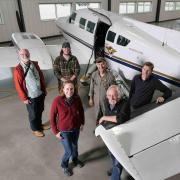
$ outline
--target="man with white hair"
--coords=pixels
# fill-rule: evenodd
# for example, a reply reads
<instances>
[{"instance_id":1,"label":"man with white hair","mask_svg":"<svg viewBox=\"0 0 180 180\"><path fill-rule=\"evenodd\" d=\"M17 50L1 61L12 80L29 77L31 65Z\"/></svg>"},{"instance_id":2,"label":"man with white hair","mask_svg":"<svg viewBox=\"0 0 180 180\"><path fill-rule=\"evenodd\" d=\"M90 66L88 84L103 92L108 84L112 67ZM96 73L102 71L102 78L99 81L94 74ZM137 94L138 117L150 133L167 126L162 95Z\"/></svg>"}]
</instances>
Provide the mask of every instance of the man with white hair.
<instances>
[{"instance_id":1,"label":"man with white hair","mask_svg":"<svg viewBox=\"0 0 180 180\"><path fill-rule=\"evenodd\" d=\"M130 119L130 109L129 102L126 100L121 98L121 91L118 85L111 85L108 89L106 93L107 97L107 99L104 104L101 108L99 113L98 116L98 120L99 124L106 124L111 123L113 126L121 124L125 122ZM112 169L111 180L120 180L120 178L122 171L122 167L121 165L116 159L110 151L109 152L110 156L112 160Z\"/></svg>"},{"instance_id":2,"label":"man with white hair","mask_svg":"<svg viewBox=\"0 0 180 180\"><path fill-rule=\"evenodd\" d=\"M44 102L46 94L46 90L44 78L42 71L41 71L37 61L31 61L30 58L30 54L28 50L29 49L20 49L19 54L20 59L20 63L15 67L14 72L14 76L15 86L20 97L24 104L26 105L29 117L29 121L31 129L34 135L38 137L43 137L44 135L43 130L47 129L48 127L44 125L42 125L42 113L44 109Z\"/></svg>"}]
</instances>

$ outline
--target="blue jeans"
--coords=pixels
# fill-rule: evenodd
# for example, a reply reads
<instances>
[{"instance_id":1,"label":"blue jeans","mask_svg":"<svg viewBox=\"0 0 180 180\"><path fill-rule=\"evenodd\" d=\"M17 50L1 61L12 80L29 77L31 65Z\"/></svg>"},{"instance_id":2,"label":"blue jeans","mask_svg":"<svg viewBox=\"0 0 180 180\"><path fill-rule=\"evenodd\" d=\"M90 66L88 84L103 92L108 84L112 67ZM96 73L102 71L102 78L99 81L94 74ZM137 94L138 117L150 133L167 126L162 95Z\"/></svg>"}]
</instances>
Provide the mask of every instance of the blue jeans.
<instances>
[{"instance_id":1,"label":"blue jeans","mask_svg":"<svg viewBox=\"0 0 180 180\"><path fill-rule=\"evenodd\" d=\"M61 138L62 136L61 142L64 148L64 153L61 163L61 167L64 168L68 168L69 160L71 156L72 160L72 161L76 162L78 159L78 144L79 134L80 130L79 129L75 129L71 131L61 131Z\"/></svg>"},{"instance_id":2,"label":"blue jeans","mask_svg":"<svg viewBox=\"0 0 180 180\"><path fill-rule=\"evenodd\" d=\"M121 180L121 175L123 167L122 166L118 161L109 150L109 154L112 160L112 171L111 180Z\"/></svg>"}]
</instances>

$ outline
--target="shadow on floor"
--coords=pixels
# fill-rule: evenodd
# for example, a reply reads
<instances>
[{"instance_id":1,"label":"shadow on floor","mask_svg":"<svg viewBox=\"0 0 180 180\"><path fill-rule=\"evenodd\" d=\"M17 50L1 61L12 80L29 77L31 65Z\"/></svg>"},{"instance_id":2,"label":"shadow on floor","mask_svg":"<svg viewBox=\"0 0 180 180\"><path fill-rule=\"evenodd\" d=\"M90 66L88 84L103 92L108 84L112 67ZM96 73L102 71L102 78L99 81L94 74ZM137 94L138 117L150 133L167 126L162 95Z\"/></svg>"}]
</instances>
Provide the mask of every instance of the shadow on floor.
<instances>
[{"instance_id":1,"label":"shadow on floor","mask_svg":"<svg viewBox=\"0 0 180 180\"><path fill-rule=\"evenodd\" d=\"M108 156L108 152L106 146L102 146L95 148L84 153L79 156L79 158L83 163L87 164L91 162L96 161L100 159L104 158ZM73 163L70 163L69 166L73 169L74 167Z\"/></svg>"}]
</instances>

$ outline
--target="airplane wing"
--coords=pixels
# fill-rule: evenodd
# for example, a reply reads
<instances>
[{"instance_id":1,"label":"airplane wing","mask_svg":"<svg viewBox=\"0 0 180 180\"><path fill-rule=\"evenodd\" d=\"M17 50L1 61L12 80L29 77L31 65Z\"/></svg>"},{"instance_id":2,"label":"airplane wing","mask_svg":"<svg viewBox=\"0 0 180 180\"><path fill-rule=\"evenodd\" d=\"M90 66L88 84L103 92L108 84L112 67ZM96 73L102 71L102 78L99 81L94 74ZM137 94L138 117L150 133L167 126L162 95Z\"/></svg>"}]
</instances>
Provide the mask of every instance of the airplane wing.
<instances>
[{"instance_id":1,"label":"airplane wing","mask_svg":"<svg viewBox=\"0 0 180 180\"><path fill-rule=\"evenodd\" d=\"M16 48L14 47L0 47L0 67L6 68L8 67L12 67L16 66L19 62L18 52Z\"/></svg>"},{"instance_id":2,"label":"airplane wing","mask_svg":"<svg viewBox=\"0 0 180 180\"><path fill-rule=\"evenodd\" d=\"M108 148L113 154L116 158L131 175L137 180L165 179L176 174L180 173L180 154L179 156L180 148L180 123L179 119L180 115L179 109L180 103L180 97L156 108L141 115L136 117L125 124L119 125L108 130L107 130L101 125L96 128L95 132L96 136L101 136L101 137Z\"/></svg>"},{"instance_id":3,"label":"airplane wing","mask_svg":"<svg viewBox=\"0 0 180 180\"><path fill-rule=\"evenodd\" d=\"M159 40L166 45L166 44L170 47L174 49L179 52L180 52L180 42L176 40L179 39L180 39L180 32L172 29L161 27L154 25L137 21L136 20L124 17L123 19L127 22L131 23L132 26L135 26L140 29L146 32L146 33Z\"/></svg>"},{"instance_id":4,"label":"airplane wing","mask_svg":"<svg viewBox=\"0 0 180 180\"><path fill-rule=\"evenodd\" d=\"M0 61L0 67L12 67L16 66L19 62L18 51L18 49L22 48L26 48L29 50L30 54L32 60L35 60L39 62L39 66L43 69L52 69L52 62L59 54L62 46L61 44L57 45L45 45L41 39L36 35L32 33L13 33L12 36L13 42L15 46L13 47L4 47L0 48L0 52L1 56ZM75 43L71 43L72 54L78 57L78 59L80 64L86 64L89 59L91 56L91 54L88 54L82 51L82 47L77 47L79 46Z\"/></svg>"},{"instance_id":5,"label":"airplane wing","mask_svg":"<svg viewBox=\"0 0 180 180\"><path fill-rule=\"evenodd\" d=\"M62 45L46 45L47 48L50 55L53 60L54 61L56 57L60 54L60 52Z\"/></svg>"},{"instance_id":6,"label":"airplane wing","mask_svg":"<svg viewBox=\"0 0 180 180\"><path fill-rule=\"evenodd\" d=\"M29 50L30 54L30 59L35 60L33 61L38 61L39 65L42 70L52 69L52 58L48 51L48 50L44 43L36 34L30 33L13 33L12 36L12 40L14 44L17 49L25 48Z\"/></svg>"}]
</instances>

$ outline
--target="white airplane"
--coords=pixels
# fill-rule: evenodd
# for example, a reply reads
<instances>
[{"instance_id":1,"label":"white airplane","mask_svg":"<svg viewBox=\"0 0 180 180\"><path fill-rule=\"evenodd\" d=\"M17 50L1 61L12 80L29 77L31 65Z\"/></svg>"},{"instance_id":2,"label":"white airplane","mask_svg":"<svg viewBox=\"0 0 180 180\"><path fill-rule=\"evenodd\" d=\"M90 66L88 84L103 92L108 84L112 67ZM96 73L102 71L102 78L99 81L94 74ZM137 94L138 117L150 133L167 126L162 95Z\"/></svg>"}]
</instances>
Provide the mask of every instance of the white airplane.
<instances>
[{"instance_id":1,"label":"white airplane","mask_svg":"<svg viewBox=\"0 0 180 180\"><path fill-rule=\"evenodd\" d=\"M178 89L180 86L180 41L176 41L180 38L180 32L144 23L117 15L111 12L100 9L85 9L72 13L71 17L59 18L56 22L57 26L61 29L65 38L67 39L79 49L77 52L74 52L77 57L82 56L86 57L86 59L80 57L80 64L87 64L87 57L93 61L99 53L102 54L104 49L104 54L109 63L110 68L123 75L126 79L131 80L141 69L141 65L146 61L154 62L155 68L153 73L168 86Z\"/></svg>"},{"instance_id":2,"label":"white airplane","mask_svg":"<svg viewBox=\"0 0 180 180\"><path fill-rule=\"evenodd\" d=\"M146 61L152 61L155 66L154 73L161 81L177 91L179 91L180 83L180 42L177 40L180 39L180 32L140 22L100 9L84 9L72 13L70 17L61 18L57 19L56 23L63 33L64 37L71 43L72 52L78 59L81 65L92 64L95 58L100 55L105 55L110 67L117 73L123 75L126 79L130 80L140 71L142 63ZM96 130L96 135L100 135L104 141L106 145L129 173L136 179L157 179L157 180L169 177L180 172L179 166L180 162L180 157L178 153L180 149L179 137L180 129L178 118L180 117L179 110L179 98L137 117L133 120L125 124L106 130L101 124ZM38 60L41 68L47 72L52 71L52 61L59 53L61 46L46 46L39 37L31 33L14 33L12 36L15 47L4 48L0 48L0 78L0 82L8 78L12 78L12 68L19 62L17 52L18 48L28 48L31 55L31 59ZM155 172L155 166L157 169Z\"/></svg>"},{"instance_id":3,"label":"white airplane","mask_svg":"<svg viewBox=\"0 0 180 180\"><path fill-rule=\"evenodd\" d=\"M180 113L177 107L180 107L180 97L174 100L160 106L141 115L136 117L129 121L121 125L116 126L110 129L106 129L101 125L96 128L95 132L96 136L100 136L108 148L127 171L135 180L162 180L180 173Z\"/></svg>"},{"instance_id":4,"label":"white airplane","mask_svg":"<svg viewBox=\"0 0 180 180\"><path fill-rule=\"evenodd\" d=\"M164 83L179 92L180 82L180 42L176 40L180 38L180 32L144 23L117 15L113 13L102 10L85 9L80 11L75 12L69 17L63 18L59 18L56 23L63 33L64 37L70 41L75 46L79 48L78 52L74 52L77 57L84 56L89 56L89 60L93 61L98 55L105 55L111 69L122 75L127 79L131 80L141 69L141 65L146 61L154 62L155 68L153 73ZM122 125L116 126L111 129L107 129L101 125L97 127L95 132L96 136L100 136L106 145L127 171L137 180L158 180L167 178L180 173L180 128L179 120L180 114L178 108L180 104L180 97L153 110L147 112ZM79 60L81 64L86 64L87 60L83 58Z\"/></svg>"}]
</instances>

